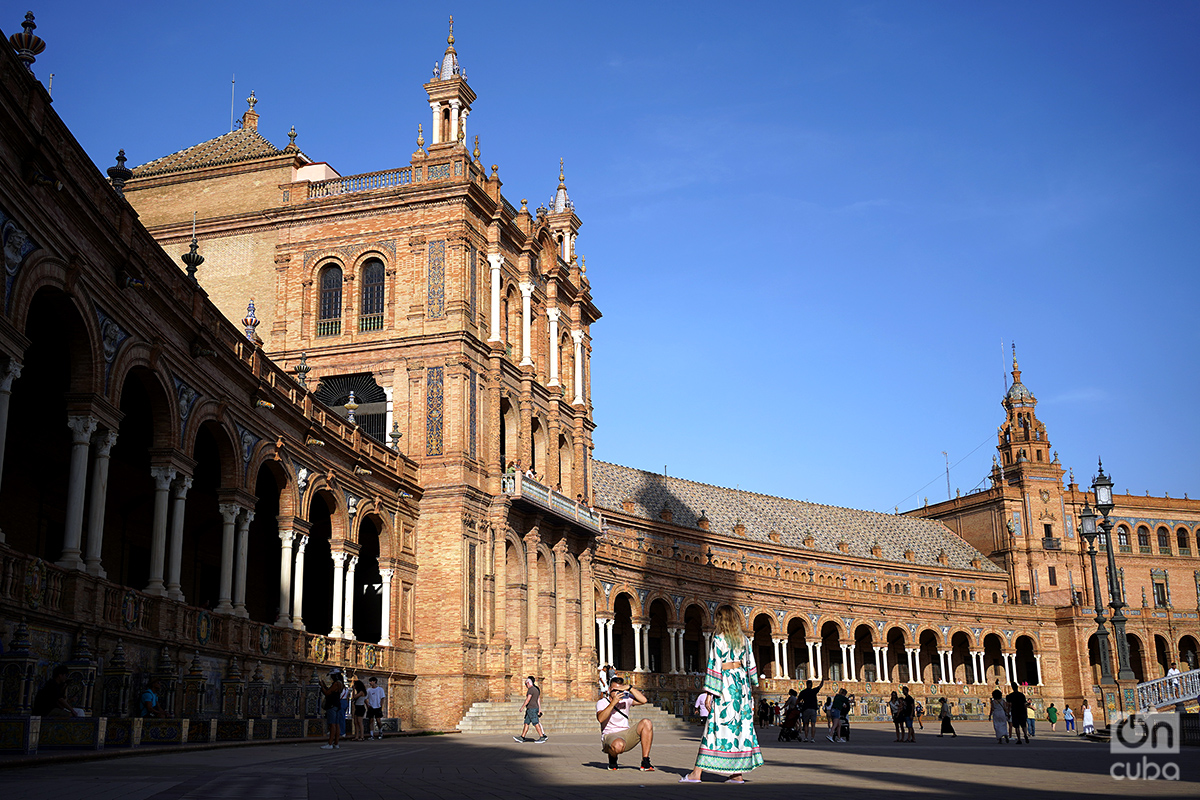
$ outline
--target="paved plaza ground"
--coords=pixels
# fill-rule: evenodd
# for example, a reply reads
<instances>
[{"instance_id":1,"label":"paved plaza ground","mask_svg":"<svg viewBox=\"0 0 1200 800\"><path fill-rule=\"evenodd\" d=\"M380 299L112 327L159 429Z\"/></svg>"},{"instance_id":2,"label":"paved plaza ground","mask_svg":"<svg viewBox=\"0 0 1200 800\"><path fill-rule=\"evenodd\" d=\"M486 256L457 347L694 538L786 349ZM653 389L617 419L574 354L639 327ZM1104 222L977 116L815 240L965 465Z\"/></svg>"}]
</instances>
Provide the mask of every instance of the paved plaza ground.
<instances>
[{"instance_id":1,"label":"paved plaza ground","mask_svg":"<svg viewBox=\"0 0 1200 800\"><path fill-rule=\"evenodd\" d=\"M509 737L455 735L399 737L380 742L347 743L338 751L324 751L312 742L159 753L71 762L50 761L0 770L3 800L94 798L98 800L175 800L209 798L295 798L304 800L435 798L624 798L670 796L747 794L758 798L929 796L941 798L1041 798L1125 796L1200 796L1200 748L1183 748L1181 754L1154 759L1179 763L1182 781L1113 781L1108 772L1114 761L1107 746L1043 730L1030 746L996 745L987 723L960 722L958 739L937 739L928 725L915 744L894 744L890 726L860 724L848 744L777 743L777 728L760 729L766 765L750 774L746 786L719 785L720 777L707 774L703 785L681 785L676 782L694 763L699 731L657 731L652 753L656 772L639 772L637 753L623 756L620 770L611 773L594 735L551 736L545 744L518 744Z\"/></svg>"}]
</instances>

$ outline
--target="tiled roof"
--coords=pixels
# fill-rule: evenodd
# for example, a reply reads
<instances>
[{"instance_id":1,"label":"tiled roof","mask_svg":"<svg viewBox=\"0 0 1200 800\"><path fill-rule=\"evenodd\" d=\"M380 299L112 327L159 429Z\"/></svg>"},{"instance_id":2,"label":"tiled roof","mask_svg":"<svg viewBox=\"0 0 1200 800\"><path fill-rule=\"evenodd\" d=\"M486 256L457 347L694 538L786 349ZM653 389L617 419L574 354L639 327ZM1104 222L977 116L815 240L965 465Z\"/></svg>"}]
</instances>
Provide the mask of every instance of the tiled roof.
<instances>
[{"instance_id":1,"label":"tiled roof","mask_svg":"<svg viewBox=\"0 0 1200 800\"><path fill-rule=\"evenodd\" d=\"M276 147L256 130L244 127L144 164L133 169L133 175L137 178L253 160L281 155L285 152Z\"/></svg>"},{"instance_id":2,"label":"tiled roof","mask_svg":"<svg viewBox=\"0 0 1200 800\"><path fill-rule=\"evenodd\" d=\"M880 560L937 567L939 553L945 551L951 568L969 569L971 560L979 559L981 572L1002 573L992 562L937 521L797 501L674 478L596 460L594 464L594 488L597 507L623 513L623 503L633 502L633 515L658 521L664 507L672 513L672 524L696 529L702 513L709 519L710 531L733 536L733 527L739 520L745 528L745 540L770 543L769 532L779 532L782 544L800 549L809 533L814 541L811 550L842 556L837 544L847 542L850 556L872 559L871 548L877 542L881 548ZM903 555L911 548L915 562L908 562Z\"/></svg>"}]
</instances>

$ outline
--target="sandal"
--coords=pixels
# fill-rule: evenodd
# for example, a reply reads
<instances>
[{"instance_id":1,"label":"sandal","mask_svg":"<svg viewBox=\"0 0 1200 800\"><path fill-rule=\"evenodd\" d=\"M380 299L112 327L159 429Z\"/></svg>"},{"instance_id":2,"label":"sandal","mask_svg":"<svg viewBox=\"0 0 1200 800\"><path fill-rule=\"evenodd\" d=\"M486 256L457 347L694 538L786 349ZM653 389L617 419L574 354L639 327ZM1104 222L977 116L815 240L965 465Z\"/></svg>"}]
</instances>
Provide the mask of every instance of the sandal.
<instances>
[{"instance_id":1,"label":"sandal","mask_svg":"<svg viewBox=\"0 0 1200 800\"><path fill-rule=\"evenodd\" d=\"M680 778L679 782L684 783L699 783L703 781L700 779L691 779L686 774Z\"/></svg>"},{"instance_id":2,"label":"sandal","mask_svg":"<svg viewBox=\"0 0 1200 800\"><path fill-rule=\"evenodd\" d=\"M743 779L728 778L725 782L729 783L740 784L744 784L746 781Z\"/></svg>"}]
</instances>

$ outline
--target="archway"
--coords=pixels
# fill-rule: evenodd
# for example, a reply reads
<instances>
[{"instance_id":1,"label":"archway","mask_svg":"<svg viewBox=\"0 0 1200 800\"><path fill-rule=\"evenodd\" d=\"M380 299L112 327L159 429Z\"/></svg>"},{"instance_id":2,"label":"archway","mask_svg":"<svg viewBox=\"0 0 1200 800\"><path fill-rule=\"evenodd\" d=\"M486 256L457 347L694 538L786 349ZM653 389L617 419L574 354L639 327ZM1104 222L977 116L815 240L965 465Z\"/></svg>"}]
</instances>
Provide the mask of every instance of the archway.
<instances>
[{"instance_id":1,"label":"archway","mask_svg":"<svg viewBox=\"0 0 1200 800\"><path fill-rule=\"evenodd\" d=\"M698 673L703 672L707 664L708 654L705 650L703 632L706 614L703 608L697 604L691 604L684 611L684 670L689 673Z\"/></svg>"},{"instance_id":2,"label":"archway","mask_svg":"<svg viewBox=\"0 0 1200 800\"><path fill-rule=\"evenodd\" d=\"M939 661L938 637L935 632L927 629L919 633L918 642L919 650L917 656L918 676L917 683L938 683L941 679L942 671Z\"/></svg>"},{"instance_id":3,"label":"archway","mask_svg":"<svg viewBox=\"0 0 1200 800\"><path fill-rule=\"evenodd\" d=\"M62 558L72 434L68 424L67 395L71 393L85 394L99 391L92 384L92 352L87 328L70 297L55 289L44 288L35 295L29 310L25 333L31 342L23 357L22 375L12 383L3 476L0 492L0 527L5 533L7 544L14 549L53 562Z\"/></svg>"},{"instance_id":4,"label":"archway","mask_svg":"<svg viewBox=\"0 0 1200 800\"><path fill-rule=\"evenodd\" d=\"M1102 672L1102 665L1098 642L1098 636L1094 633L1089 637L1087 647L1088 651L1089 667L1091 678L1091 683L1098 686L1101 682Z\"/></svg>"},{"instance_id":5,"label":"archway","mask_svg":"<svg viewBox=\"0 0 1200 800\"><path fill-rule=\"evenodd\" d=\"M544 481L546 477L547 463L546 464L547 441L546 431L540 419L536 416L531 419L531 448L529 468L533 470L536 480Z\"/></svg>"},{"instance_id":6,"label":"archway","mask_svg":"<svg viewBox=\"0 0 1200 800\"><path fill-rule=\"evenodd\" d=\"M1019 683L1029 685L1041 685L1041 677L1037 663L1035 641L1029 636L1023 635L1016 638L1015 645L1015 673L1014 678Z\"/></svg>"},{"instance_id":7,"label":"archway","mask_svg":"<svg viewBox=\"0 0 1200 800\"><path fill-rule=\"evenodd\" d=\"M365 642L378 642L382 634L382 578L379 569L381 521L375 514L364 516L359 524L358 539L359 548L354 587L353 638Z\"/></svg>"},{"instance_id":8,"label":"archway","mask_svg":"<svg viewBox=\"0 0 1200 800\"><path fill-rule=\"evenodd\" d=\"M575 497L573 474L574 464L574 449L568 436L560 434L558 442L558 450L557 454L559 474L559 483L558 490L563 494L571 498Z\"/></svg>"},{"instance_id":9,"label":"archway","mask_svg":"<svg viewBox=\"0 0 1200 800\"><path fill-rule=\"evenodd\" d=\"M965 632L955 632L951 638L951 659L952 669L951 680L957 683L973 684L977 682L976 669L971 653L971 639Z\"/></svg>"},{"instance_id":10,"label":"archway","mask_svg":"<svg viewBox=\"0 0 1200 800\"><path fill-rule=\"evenodd\" d=\"M752 642L759 675L765 677L781 677L778 673L774 654L773 633L773 622L771 616L765 613L759 613L753 620Z\"/></svg>"},{"instance_id":11,"label":"archway","mask_svg":"<svg viewBox=\"0 0 1200 800\"><path fill-rule=\"evenodd\" d=\"M886 672L885 681L892 683L907 683L911 681L910 664L907 651L907 638L905 630L898 626L894 626L887 631L885 659Z\"/></svg>"},{"instance_id":12,"label":"archway","mask_svg":"<svg viewBox=\"0 0 1200 800\"><path fill-rule=\"evenodd\" d=\"M985 678L988 683L1005 686L1012 680L1006 672L1003 655L1004 651L1002 639L995 633L984 636L983 647L985 671Z\"/></svg>"},{"instance_id":13,"label":"archway","mask_svg":"<svg viewBox=\"0 0 1200 800\"><path fill-rule=\"evenodd\" d=\"M875 652L873 644L874 630L872 626L865 624L860 624L854 629L853 660L855 674L848 676L848 680L873 683L878 681L878 671L875 661Z\"/></svg>"},{"instance_id":14,"label":"archway","mask_svg":"<svg viewBox=\"0 0 1200 800\"><path fill-rule=\"evenodd\" d=\"M541 646L545 649L551 648L557 640L558 633L557 628L557 576L553 558L543 549L539 549L536 554L537 570L536 602L537 606L537 635Z\"/></svg>"},{"instance_id":15,"label":"archway","mask_svg":"<svg viewBox=\"0 0 1200 800\"><path fill-rule=\"evenodd\" d=\"M130 370L120 393L120 409L123 415L118 428L117 440L111 450L105 508L106 523L102 540L102 565L110 581L141 590L146 588L150 577L153 519L155 500L155 482L151 474L151 451L156 449L153 422L155 416L166 417L165 400L154 376L141 367Z\"/></svg>"},{"instance_id":16,"label":"archway","mask_svg":"<svg viewBox=\"0 0 1200 800\"><path fill-rule=\"evenodd\" d=\"M1182 671L1194 670L1200 667L1200 661L1198 661L1198 646L1196 637L1185 635L1180 639L1178 644L1179 650L1179 669Z\"/></svg>"},{"instance_id":17,"label":"archway","mask_svg":"<svg viewBox=\"0 0 1200 800\"><path fill-rule=\"evenodd\" d=\"M1126 633L1127 638L1130 666L1138 682L1144 682L1146 679L1144 648L1141 640L1137 635L1130 633Z\"/></svg>"},{"instance_id":18,"label":"archway","mask_svg":"<svg viewBox=\"0 0 1200 800\"><path fill-rule=\"evenodd\" d=\"M526 560L522 551L522 546L507 538L505 544L505 604L504 623L509 646L517 652L523 647L526 636L527 617L526 608L527 589L525 576L526 570Z\"/></svg>"},{"instance_id":19,"label":"archway","mask_svg":"<svg viewBox=\"0 0 1200 800\"><path fill-rule=\"evenodd\" d=\"M207 420L198 427L191 455L195 462L192 486L186 498L181 554L181 590L184 600L208 609L216 608L219 600L222 557L223 522L219 509L222 491L235 487L234 461L236 457L231 440L222 426L216 420Z\"/></svg>"},{"instance_id":20,"label":"archway","mask_svg":"<svg viewBox=\"0 0 1200 800\"><path fill-rule=\"evenodd\" d=\"M788 621L787 632L788 663L793 666L793 676L797 679L808 679L813 677L812 664L809 663L806 630L804 620L794 617Z\"/></svg>"},{"instance_id":21,"label":"archway","mask_svg":"<svg viewBox=\"0 0 1200 800\"><path fill-rule=\"evenodd\" d=\"M834 622L825 622L821 629L821 635L820 648L823 660L821 673L824 678L834 682L839 682L843 680L844 668L842 662L841 640L842 636L841 628Z\"/></svg>"},{"instance_id":22,"label":"archway","mask_svg":"<svg viewBox=\"0 0 1200 800\"><path fill-rule=\"evenodd\" d=\"M279 462L267 461L259 468L255 482L255 494L257 498L254 515L247 532L247 573L245 607L249 619L266 623L274 623L282 612L289 615L291 609L279 609L279 581L281 570L281 551L277 518L280 514L281 494L287 486L287 478Z\"/></svg>"},{"instance_id":23,"label":"archway","mask_svg":"<svg viewBox=\"0 0 1200 800\"><path fill-rule=\"evenodd\" d=\"M302 608L303 623L306 630L313 633L327 634L331 632L334 624L332 607L335 577L331 546L333 527L333 516L337 508L336 500L329 490L320 490L311 498L309 515L310 526L304 560Z\"/></svg>"},{"instance_id":24,"label":"archway","mask_svg":"<svg viewBox=\"0 0 1200 800\"><path fill-rule=\"evenodd\" d=\"M509 398L502 398L500 404L500 416L499 420L500 432L500 459L502 469L506 471L510 469L516 470L521 466L518 462L520 458L520 449L517 443L519 439L519 418L517 412Z\"/></svg>"},{"instance_id":25,"label":"archway","mask_svg":"<svg viewBox=\"0 0 1200 800\"><path fill-rule=\"evenodd\" d=\"M1154 634L1154 640L1156 661L1159 668L1159 673L1155 677L1164 677L1170 665L1174 660L1171 653L1171 648L1166 638L1158 634Z\"/></svg>"},{"instance_id":26,"label":"archway","mask_svg":"<svg viewBox=\"0 0 1200 800\"><path fill-rule=\"evenodd\" d=\"M648 611L649 628L648 637L649 641L648 652L644 666L649 672L669 672L671 663L669 630L671 615L668 604L660 597L651 602Z\"/></svg>"},{"instance_id":27,"label":"archway","mask_svg":"<svg viewBox=\"0 0 1200 800\"><path fill-rule=\"evenodd\" d=\"M633 670L635 666L634 635L632 624L632 597L626 593L619 593L613 602L614 617L613 628L613 665L615 669L623 671Z\"/></svg>"}]
</instances>

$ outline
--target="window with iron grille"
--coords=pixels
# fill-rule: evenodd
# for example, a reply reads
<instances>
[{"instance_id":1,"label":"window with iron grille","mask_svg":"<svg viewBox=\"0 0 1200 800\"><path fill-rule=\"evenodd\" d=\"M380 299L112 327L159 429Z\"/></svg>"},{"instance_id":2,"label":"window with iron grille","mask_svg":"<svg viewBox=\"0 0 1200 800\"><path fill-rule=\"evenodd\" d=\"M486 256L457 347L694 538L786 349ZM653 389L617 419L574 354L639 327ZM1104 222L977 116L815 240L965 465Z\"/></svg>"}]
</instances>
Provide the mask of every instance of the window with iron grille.
<instances>
[{"instance_id":1,"label":"window with iron grille","mask_svg":"<svg viewBox=\"0 0 1200 800\"><path fill-rule=\"evenodd\" d=\"M343 277L341 268L336 265L329 265L322 270L320 278L317 336L335 335L340 333Z\"/></svg>"},{"instance_id":2,"label":"window with iron grille","mask_svg":"<svg viewBox=\"0 0 1200 800\"><path fill-rule=\"evenodd\" d=\"M365 263L363 269L361 306L360 317L360 331L371 331L382 330L383 326L384 294L384 278L385 272L383 263L377 259L371 259Z\"/></svg>"}]
</instances>

